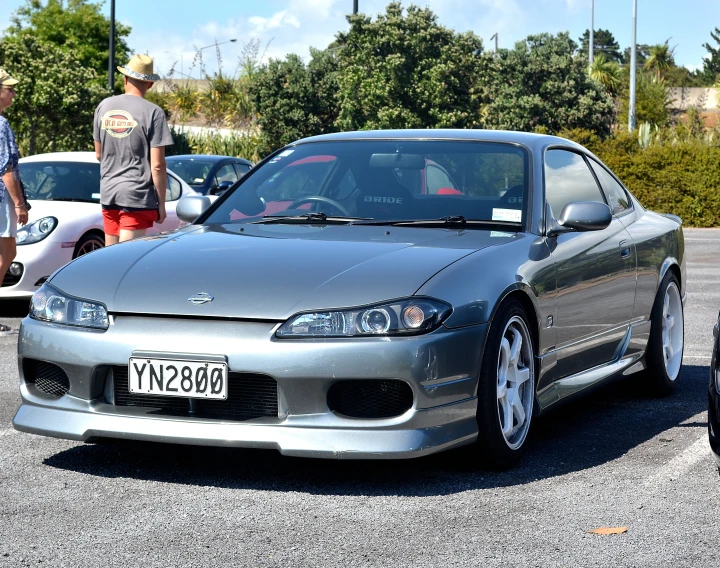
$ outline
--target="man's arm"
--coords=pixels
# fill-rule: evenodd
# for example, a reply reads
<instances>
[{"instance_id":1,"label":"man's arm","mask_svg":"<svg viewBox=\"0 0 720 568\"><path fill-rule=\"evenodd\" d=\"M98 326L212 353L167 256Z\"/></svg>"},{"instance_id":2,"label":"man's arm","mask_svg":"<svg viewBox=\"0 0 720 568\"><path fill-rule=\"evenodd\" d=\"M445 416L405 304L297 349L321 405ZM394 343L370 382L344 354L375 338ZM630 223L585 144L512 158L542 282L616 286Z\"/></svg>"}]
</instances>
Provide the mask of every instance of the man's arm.
<instances>
[{"instance_id":1,"label":"man's arm","mask_svg":"<svg viewBox=\"0 0 720 568\"><path fill-rule=\"evenodd\" d=\"M166 216L165 202L166 200L167 176L165 154L165 147L151 147L150 154L151 169L153 182L157 192L158 200L158 218L157 223L165 222Z\"/></svg>"},{"instance_id":2,"label":"man's arm","mask_svg":"<svg viewBox=\"0 0 720 568\"><path fill-rule=\"evenodd\" d=\"M100 142L96 140L94 141L95 153L96 157L98 161L101 161L102 151L102 147Z\"/></svg>"},{"instance_id":3,"label":"man's arm","mask_svg":"<svg viewBox=\"0 0 720 568\"><path fill-rule=\"evenodd\" d=\"M6 171L2 176L3 182L13 202L19 225L25 225L28 221L28 213L24 206L24 202L20 188L15 177L14 172L11 167L8 167Z\"/></svg>"}]
</instances>

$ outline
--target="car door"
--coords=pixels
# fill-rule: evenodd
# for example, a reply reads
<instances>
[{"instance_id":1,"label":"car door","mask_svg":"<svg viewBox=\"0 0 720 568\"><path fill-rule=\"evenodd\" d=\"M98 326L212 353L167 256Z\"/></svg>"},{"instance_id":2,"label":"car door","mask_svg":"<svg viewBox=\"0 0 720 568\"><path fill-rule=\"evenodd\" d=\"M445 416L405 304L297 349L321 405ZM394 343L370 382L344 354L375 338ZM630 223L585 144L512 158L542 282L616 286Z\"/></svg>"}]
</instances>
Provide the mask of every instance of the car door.
<instances>
[{"instance_id":1,"label":"car door","mask_svg":"<svg viewBox=\"0 0 720 568\"><path fill-rule=\"evenodd\" d=\"M631 237L617 216L613 216L611 223L605 230L564 233L550 239L550 246L557 279L557 305L553 325L556 329L557 364L553 374L556 378L565 377L610 361L614 358L627 333L632 315L636 283L636 259ZM545 195L555 217L559 217L565 204L575 201L592 201L607 202L583 154L564 149L550 149L545 154Z\"/></svg>"}]
</instances>

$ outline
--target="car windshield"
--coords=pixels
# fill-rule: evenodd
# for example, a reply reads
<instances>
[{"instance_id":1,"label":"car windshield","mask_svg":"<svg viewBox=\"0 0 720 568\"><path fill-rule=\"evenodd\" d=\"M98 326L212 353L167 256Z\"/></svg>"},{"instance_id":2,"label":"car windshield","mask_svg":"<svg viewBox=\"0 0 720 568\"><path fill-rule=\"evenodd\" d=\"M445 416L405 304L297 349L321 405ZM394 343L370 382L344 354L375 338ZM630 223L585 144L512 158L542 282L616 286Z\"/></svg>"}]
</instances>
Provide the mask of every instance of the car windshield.
<instances>
[{"instance_id":1,"label":"car windshield","mask_svg":"<svg viewBox=\"0 0 720 568\"><path fill-rule=\"evenodd\" d=\"M67 162L63 161L43 161L41 162L25 162L20 164L19 169L28 200L81 201L100 203L100 163Z\"/></svg>"},{"instance_id":2,"label":"car windshield","mask_svg":"<svg viewBox=\"0 0 720 568\"><path fill-rule=\"evenodd\" d=\"M445 218L454 220L520 224L524 215L523 204L527 202L528 169L526 151L514 144L476 141L380 140L360 140L305 143L285 149L249 174L247 178L205 221L210 224L249 220L255 221L264 216L304 216L314 222L323 216L360 218L364 221L382 222L435 220Z\"/></svg>"},{"instance_id":3,"label":"car windshield","mask_svg":"<svg viewBox=\"0 0 720 568\"><path fill-rule=\"evenodd\" d=\"M190 185L203 185L205 182L215 162L210 160L197 159L191 158L174 158L170 157L166 159L167 165L177 176Z\"/></svg>"}]
</instances>

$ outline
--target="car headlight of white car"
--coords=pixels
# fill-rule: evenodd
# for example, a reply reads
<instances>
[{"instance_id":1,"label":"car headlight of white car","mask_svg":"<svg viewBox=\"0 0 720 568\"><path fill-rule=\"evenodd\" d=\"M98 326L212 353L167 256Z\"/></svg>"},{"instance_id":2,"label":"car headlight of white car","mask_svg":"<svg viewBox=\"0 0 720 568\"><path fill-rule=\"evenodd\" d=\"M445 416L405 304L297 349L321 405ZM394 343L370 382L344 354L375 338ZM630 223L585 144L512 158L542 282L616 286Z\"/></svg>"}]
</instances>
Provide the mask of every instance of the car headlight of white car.
<instances>
[{"instance_id":1,"label":"car headlight of white car","mask_svg":"<svg viewBox=\"0 0 720 568\"><path fill-rule=\"evenodd\" d=\"M339 337L412 335L429 332L437 328L453 311L450 305L435 299L418 297L406 299L365 307L297 314L284 323L275 334L280 338Z\"/></svg>"},{"instance_id":2,"label":"car headlight of white car","mask_svg":"<svg viewBox=\"0 0 720 568\"><path fill-rule=\"evenodd\" d=\"M17 231L16 242L19 245L24 245L39 242L49 235L57 226L58 222L57 218L49 216L37 220L22 227Z\"/></svg>"},{"instance_id":3,"label":"car headlight of white car","mask_svg":"<svg viewBox=\"0 0 720 568\"><path fill-rule=\"evenodd\" d=\"M72 326L106 330L109 326L109 320L106 307L100 303L70 296L45 283L33 295L30 306L30 317L37 320Z\"/></svg>"}]
</instances>

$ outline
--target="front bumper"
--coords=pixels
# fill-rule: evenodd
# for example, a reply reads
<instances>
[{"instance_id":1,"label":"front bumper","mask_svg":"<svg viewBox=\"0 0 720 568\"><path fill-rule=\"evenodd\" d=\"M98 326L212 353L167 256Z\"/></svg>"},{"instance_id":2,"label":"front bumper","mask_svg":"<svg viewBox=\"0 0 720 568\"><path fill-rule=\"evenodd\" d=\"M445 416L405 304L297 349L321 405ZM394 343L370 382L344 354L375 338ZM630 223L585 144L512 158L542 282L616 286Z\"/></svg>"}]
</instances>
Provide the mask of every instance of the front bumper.
<instances>
[{"instance_id":1,"label":"front bumper","mask_svg":"<svg viewBox=\"0 0 720 568\"><path fill-rule=\"evenodd\" d=\"M404 458L424 455L471 442L477 438L476 408L477 377L488 324L453 330L441 329L423 336L389 339L385 338L300 341L278 341L273 335L278 324L262 322L203 321L188 319L116 316L107 332L79 330L25 319L20 329L19 350L22 404L12 422L16 430L84 442L98 436L185 444L278 449L284 455L331 458ZM240 421L191 417L159 416L150 409L114 406L105 395L105 375L97 370L112 365L125 365L135 350L150 350L167 353L187 352L226 355L231 371L266 374L277 380L278 397L283 401L280 415ZM349 418L328 409L327 391L334 382L359 379L391 379L405 381L413 391L413 406L398 417L376 419ZM46 361L62 367L70 379L70 393L51 401L25 382L23 361L27 359Z\"/></svg>"}]
</instances>

